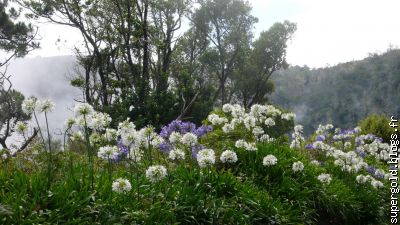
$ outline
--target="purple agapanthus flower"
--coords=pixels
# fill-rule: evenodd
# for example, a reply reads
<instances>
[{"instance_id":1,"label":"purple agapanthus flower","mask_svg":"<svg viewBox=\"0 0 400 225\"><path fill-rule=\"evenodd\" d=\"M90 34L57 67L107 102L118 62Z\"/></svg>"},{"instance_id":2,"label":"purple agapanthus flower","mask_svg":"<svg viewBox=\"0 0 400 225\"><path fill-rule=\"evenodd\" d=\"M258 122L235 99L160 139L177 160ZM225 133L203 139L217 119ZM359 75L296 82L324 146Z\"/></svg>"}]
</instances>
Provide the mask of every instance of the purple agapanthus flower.
<instances>
[{"instance_id":1,"label":"purple agapanthus flower","mask_svg":"<svg viewBox=\"0 0 400 225\"><path fill-rule=\"evenodd\" d=\"M316 141L325 141L325 139L326 139L324 135L320 135L316 137Z\"/></svg>"},{"instance_id":2,"label":"purple agapanthus flower","mask_svg":"<svg viewBox=\"0 0 400 225\"><path fill-rule=\"evenodd\" d=\"M119 150L121 153L121 155L127 156L127 155L129 151L128 147L123 144L121 139L120 138L117 142L117 146Z\"/></svg>"},{"instance_id":3,"label":"purple agapanthus flower","mask_svg":"<svg viewBox=\"0 0 400 225\"><path fill-rule=\"evenodd\" d=\"M165 153L169 153L171 149L170 145L168 144L170 143L164 142L160 144L159 147L161 151Z\"/></svg>"},{"instance_id":4,"label":"purple agapanthus flower","mask_svg":"<svg viewBox=\"0 0 400 225\"><path fill-rule=\"evenodd\" d=\"M356 150L356 152L358 155L359 156L362 158L365 158L367 154L366 153L364 150Z\"/></svg>"},{"instance_id":5,"label":"purple agapanthus flower","mask_svg":"<svg viewBox=\"0 0 400 225\"><path fill-rule=\"evenodd\" d=\"M369 174L370 172L371 175L375 175L376 170L377 169L372 166L368 166L367 170Z\"/></svg>"},{"instance_id":6,"label":"purple agapanthus flower","mask_svg":"<svg viewBox=\"0 0 400 225\"><path fill-rule=\"evenodd\" d=\"M196 146L192 146L192 157L195 159L197 159L197 154L200 150L204 149L204 146L203 145L200 145Z\"/></svg>"},{"instance_id":7,"label":"purple agapanthus flower","mask_svg":"<svg viewBox=\"0 0 400 225\"><path fill-rule=\"evenodd\" d=\"M308 150L313 150L314 148L313 144L311 142L310 144L308 144L304 147Z\"/></svg>"},{"instance_id":8,"label":"purple agapanthus flower","mask_svg":"<svg viewBox=\"0 0 400 225\"><path fill-rule=\"evenodd\" d=\"M191 122L184 122L180 120L174 120L169 124L161 128L160 136L164 138L164 142L160 144L160 150L165 153L169 153L169 152L173 147L173 146L169 141L169 137L173 132L177 132L183 135L190 132L191 133L195 134L197 137L201 137L212 131L212 127L203 125L197 128L195 124ZM192 149L192 155L196 160L197 156L197 152L202 149L205 148L201 145L197 146L193 146Z\"/></svg>"}]
</instances>

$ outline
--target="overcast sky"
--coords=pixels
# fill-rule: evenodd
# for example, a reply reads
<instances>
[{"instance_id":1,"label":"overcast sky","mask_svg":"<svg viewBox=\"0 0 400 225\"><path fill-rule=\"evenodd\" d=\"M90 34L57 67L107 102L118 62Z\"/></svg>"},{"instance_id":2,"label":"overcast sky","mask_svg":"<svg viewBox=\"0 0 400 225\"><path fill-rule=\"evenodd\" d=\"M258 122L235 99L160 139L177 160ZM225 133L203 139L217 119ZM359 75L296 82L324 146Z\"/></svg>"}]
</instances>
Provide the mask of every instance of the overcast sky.
<instances>
[{"instance_id":1,"label":"overcast sky","mask_svg":"<svg viewBox=\"0 0 400 225\"><path fill-rule=\"evenodd\" d=\"M400 12L400 1L396 0L329 0L249 0L253 7L253 15L259 18L259 22L255 26L256 37L261 30L267 30L273 23L288 20L297 23L298 29L287 50L287 58L289 63L293 65L307 65L311 67L322 67L328 65L334 65L338 63L365 58L370 53L381 53L387 50L391 44L394 48L400 46ZM40 30L42 37L42 49L31 52L30 57L41 56L71 55L73 47L81 38L79 32L71 28L43 23ZM58 39L62 40L57 43Z\"/></svg>"}]
</instances>

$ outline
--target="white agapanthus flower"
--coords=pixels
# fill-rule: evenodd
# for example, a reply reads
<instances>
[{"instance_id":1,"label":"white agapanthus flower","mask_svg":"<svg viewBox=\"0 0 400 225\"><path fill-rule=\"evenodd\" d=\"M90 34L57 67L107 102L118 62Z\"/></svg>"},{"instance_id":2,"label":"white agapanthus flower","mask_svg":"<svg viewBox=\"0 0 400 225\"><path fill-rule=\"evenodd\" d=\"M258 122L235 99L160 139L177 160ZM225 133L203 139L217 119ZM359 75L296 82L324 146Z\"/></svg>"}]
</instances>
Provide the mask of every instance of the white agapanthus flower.
<instances>
[{"instance_id":1,"label":"white agapanthus flower","mask_svg":"<svg viewBox=\"0 0 400 225\"><path fill-rule=\"evenodd\" d=\"M252 142L253 143L246 143L245 148L247 151L257 151L256 143Z\"/></svg>"},{"instance_id":2,"label":"white agapanthus flower","mask_svg":"<svg viewBox=\"0 0 400 225\"><path fill-rule=\"evenodd\" d=\"M311 163L312 164L318 166L320 166L320 162L316 160L312 160Z\"/></svg>"},{"instance_id":3,"label":"white agapanthus flower","mask_svg":"<svg viewBox=\"0 0 400 225\"><path fill-rule=\"evenodd\" d=\"M263 142L271 142L275 141L275 139L271 137L267 134L265 134L261 136L258 140L258 141Z\"/></svg>"},{"instance_id":4,"label":"white agapanthus flower","mask_svg":"<svg viewBox=\"0 0 400 225\"><path fill-rule=\"evenodd\" d=\"M234 130L234 124L231 123L227 123L223 125L222 129L224 133L228 133Z\"/></svg>"},{"instance_id":5,"label":"white agapanthus flower","mask_svg":"<svg viewBox=\"0 0 400 225\"><path fill-rule=\"evenodd\" d=\"M330 183L332 179L330 174L323 173L319 175L318 175L317 179L322 183L324 184L328 184Z\"/></svg>"},{"instance_id":6,"label":"white agapanthus flower","mask_svg":"<svg viewBox=\"0 0 400 225\"><path fill-rule=\"evenodd\" d=\"M143 153L141 149L137 147L132 147L129 152L128 158L133 161L136 162L140 162L143 156Z\"/></svg>"},{"instance_id":7,"label":"white agapanthus flower","mask_svg":"<svg viewBox=\"0 0 400 225\"><path fill-rule=\"evenodd\" d=\"M356 182L362 184L367 182L368 181L368 177L367 177L363 175L358 175L356 178Z\"/></svg>"},{"instance_id":8,"label":"white agapanthus flower","mask_svg":"<svg viewBox=\"0 0 400 225\"><path fill-rule=\"evenodd\" d=\"M109 141L111 141L116 140L118 136L117 131L117 130L110 128L106 128L105 134L104 134L106 139Z\"/></svg>"},{"instance_id":9,"label":"white agapanthus flower","mask_svg":"<svg viewBox=\"0 0 400 225\"><path fill-rule=\"evenodd\" d=\"M292 166L292 170L295 172L300 172L304 170L304 164L300 161L296 161L298 162L294 162Z\"/></svg>"},{"instance_id":10,"label":"white agapanthus flower","mask_svg":"<svg viewBox=\"0 0 400 225\"><path fill-rule=\"evenodd\" d=\"M252 132L255 137L258 137L264 134L264 131L261 127L257 126L253 128Z\"/></svg>"},{"instance_id":11,"label":"white agapanthus flower","mask_svg":"<svg viewBox=\"0 0 400 225\"><path fill-rule=\"evenodd\" d=\"M264 124L268 127L274 126L275 124L275 122L273 118L267 118L264 122Z\"/></svg>"},{"instance_id":12,"label":"white agapanthus flower","mask_svg":"<svg viewBox=\"0 0 400 225\"><path fill-rule=\"evenodd\" d=\"M45 100L40 102L39 107L40 107L40 111L43 112L48 113L53 111L55 107L55 105L51 100L47 99Z\"/></svg>"},{"instance_id":13,"label":"white agapanthus flower","mask_svg":"<svg viewBox=\"0 0 400 225\"><path fill-rule=\"evenodd\" d=\"M181 141L182 137L183 136L179 133L174 131L174 132L171 133L169 137L169 142L173 144L175 143L179 143Z\"/></svg>"},{"instance_id":14,"label":"white agapanthus flower","mask_svg":"<svg viewBox=\"0 0 400 225\"><path fill-rule=\"evenodd\" d=\"M200 150L197 154L197 159L199 166L203 168L204 167L210 166L214 164L215 164L215 152L211 149L202 149L204 150Z\"/></svg>"},{"instance_id":15,"label":"white agapanthus flower","mask_svg":"<svg viewBox=\"0 0 400 225\"><path fill-rule=\"evenodd\" d=\"M232 111L233 106L230 104L224 104L222 108L223 112L228 113Z\"/></svg>"},{"instance_id":16,"label":"white agapanthus flower","mask_svg":"<svg viewBox=\"0 0 400 225\"><path fill-rule=\"evenodd\" d=\"M27 126L24 122L20 121L18 121L15 126L15 131L20 134L25 134L27 130Z\"/></svg>"},{"instance_id":17,"label":"white agapanthus flower","mask_svg":"<svg viewBox=\"0 0 400 225\"><path fill-rule=\"evenodd\" d=\"M281 113L281 118L288 121L293 119L297 117L296 116L294 113L283 113L282 115Z\"/></svg>"},{"instance_id":18,"label":"white agapanthus flower","mask_svg":"<svg viewBox=\"0 0 400 225\"><path fill-rule=\"evenodd\" d=\"M235 142L235 147L238 148L245 148L246 144L246 142L244 140L240 139Z\"/></svg>"},{"instance_id":19,"label":"white agapanthus flower","mask_svg":"<svg viewBox=\"0 0 400 225\"><path fill-rule=\"evenodd\" d=\"M282 114L282 112L280 110L276 108L272 105L268 105L266 106L267 110L267 115L270 116L274 117Z\"/></svg>"},{"instance_id":20,"label":"white agapanthus flower","mask_svg":"<svg viewBox=\"0 0 400 225\"><path fill-rule=\"evenodd\" d=\"M71 127L77 123L76 119L71 117L72 118L68 118L65 122L65 127L66 129L70 129Z\"/></svg>"},{"instance_id":21,"label":"white agapanthus flower","mask_svg":"<svg viewBox=\"0 0 400 225\"><path fill-rule=\"evenodd\" d=\"M223 124L228 122L228 120L226 118L218 116L219 115L214 114L210 114L208 117L208 119L211 123L213 125L218 125Z\"/></svg>"},{"instance_id":22,"label":"white agapanthus flower","mask_svg":"<svg viewBox=\"0 0 400 225\"><path fill-rule=\"evenodd\" d=\"M185 134L182 137L181 142L186 145L188 146L192 146L196 144L197 144L197 136L194 134L189 132Z\"/></svg>"},{"instance_id":23,"label":"white agapanthus flower","mask_svg":"<svg viewBox=\"0 0 400 225\"><path fill-rule=\"evenodd\" d=\"M21 106L24 113L29 114L35 111L38 106L38 102L36 98L32 97L31 98L25 99L22 104Z\"/></svg>"},{"instance_id":24,"label":"white agapanthus flower","mask_svg":"<svg viewBox=\"0 0 400 225\"><path fill-rule=\"evenodd\" d=\"M136 132L136 128L135 124L134 124L127 119L124 121L119 123L118 128L118 134L122 136L125 135L127 135L131 133Z\"/></svg>"},{"instance_id":25,"label":"white agapanthus flower","mask_svg":"<svg viewBox=\"0 0 400 225\"><path fill-rule=\"evenodd\" d=\"M126 193L130 191L132 187L130 182L129 181L129 180L123 178L119 178L114 181L113 180L112 187L112 191L116 192L117 193Z\"/></svg>"},{"instance_id":26,"label":"white agapanthus flower","mask_svg":"<svg viewBox=\"0 0 400 225\"><path fill-rule=\"evenodd\" d=\"M384 187L383 183L380 181L373 179L372 181L371 179L371 184L375 189Z\"/></svg>"},{"instance_id":27,"label":"white agapanthus flower","mask_svg":"<svg viewBox=\"0 0 400 225\"><path fill-rule=\"evenodd\" d=\"M243 122L244 122L245 127L249 130L254 127L256 126L256 118L252 116L249 116L245 117Z\"/></svg>"},{"instance_id":28,"label":"white agapanthus flower","mask_svg":"<svg viewBox=\"0 0 400 225\"><path fill-rule=\"evenodd\" d=\"M99 112L94 112L88 116L87 120L87 124L91 129L99 131L103 130L110 124L112 120L110 116L108 114Z\"/></svg>"},{"instance_id":29,"label":"white agapanthus flower","mask_svg":"<svg viewBox=\"0 0 400 225\"><path fill-rule=\"evenodd\" d=\"M273 155L268 155L264 157L263 160L263 165L266 166L272 166L277 164L277 158Z\"/></svg>"},{"instance_id":30,"label":"white agapanthus flower","mask_svg":"<svg viewBox=\"0 0 400 225\"><path fill-rule=\"evenodd\" d=\"M118 158L120 152L117 146L102 146L104 147L100 147L98 153L98 157L103 159L106 160L110 160Z\"/></svg>"},{"instance_id":31,"label":"white agapanthus flower","mask_svg":"<svg viewBox=\"0 0 400 225\"><path fill-rule=\"evenodd\" d=\"M238 159L237 155L234 151L230 150L226 150L224 151L223 151L220 157L221 162L224 163L234 163L238 161Z\"/></svg>"},{"instance_id":32,"label":"white agapanthus flower","mask_svg":"<svg viewBox=\"0 0 400 225\"><path fill-rule=\"evenodd\" d=\"M71 140L74 141L80 141L84 139L83 135L81 131L77 131L73 133L71 137Z\"/></svg>"},{"instance_id":33,"label":"white agapanthus flower","mask_svg":"<svg viewBox=\"0 0 400 225\"><path fill-rule=\"evenodd\" d=\"M94 110L92 106L90 104L86 103L81 103L83 104L76 105L74 111L76 116L86 116L91 114Z\"/></svg>"},{"instance_id":34,"label":"white agapanthus flower","mask_svg":"<svg viewBox=\"0 0 400 225\"><path fill-rule=\"evenodd\" d=\"M150 166L146 171L146 176L152 183L160 181L167 176L167 171L165 167L161 165L153 165L155 166Z\"/></svg>"},{"instance_id":35,"label":"white agapanthus flower","mask_svg":"<svg viewBox=\"0 0 400 225\"><path fill-rule=\"evenodd\" d=\"M176 148L172 150L169 153L169 158L172 160L184 160L185 158L185 152L183 150Z\"/></svg>"}]
</instances>

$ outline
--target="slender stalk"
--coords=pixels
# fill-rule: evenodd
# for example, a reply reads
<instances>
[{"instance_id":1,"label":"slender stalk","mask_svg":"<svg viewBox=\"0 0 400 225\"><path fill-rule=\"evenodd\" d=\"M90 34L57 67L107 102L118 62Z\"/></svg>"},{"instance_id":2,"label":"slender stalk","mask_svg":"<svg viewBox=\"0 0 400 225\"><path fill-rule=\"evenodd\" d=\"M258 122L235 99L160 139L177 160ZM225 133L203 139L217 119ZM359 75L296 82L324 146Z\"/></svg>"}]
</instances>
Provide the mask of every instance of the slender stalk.
<instances>
[{"instance_id":1,"label":"slender stalk","mask_svg":"<svg viewBox=\"0 0 400 225\"><path fill-rule=\"evenodd\" d=\"M38 121L35 111L33 111L33 113L37 126L39 130L40 135L42 140L43 145L45 145L45 143L42 131L41 132L41 128Z\"/></svg>"},{"instance_id":2,"label":"slender stalk","mask_svg":"<svg viewBox=\"0 0 400 225\"><path fill-rule=\"evenodd\" d=\"M45 112L44 111L45 115L46 125L47 129L48 139L48 171L48 187L50 187L51 180L52 174L52 165L53 163L51 145L51 138L48 124L47 113Z\"/></svg>"},{"instance_id":3,"label":"slender stalk","mask_svg":"<svg viewBox=\"0 0 400 225\"><path fill-rule=\"evenodd\" d=\"M94 169L93 164L92 153L90 144L89 135L87 124L86 115L82 115L84 116L84 120L85 136L86 146L87 150L88 158L90 168L90 172L91 188L92 193L94 189Z\"/></svg>"}]
</instances>

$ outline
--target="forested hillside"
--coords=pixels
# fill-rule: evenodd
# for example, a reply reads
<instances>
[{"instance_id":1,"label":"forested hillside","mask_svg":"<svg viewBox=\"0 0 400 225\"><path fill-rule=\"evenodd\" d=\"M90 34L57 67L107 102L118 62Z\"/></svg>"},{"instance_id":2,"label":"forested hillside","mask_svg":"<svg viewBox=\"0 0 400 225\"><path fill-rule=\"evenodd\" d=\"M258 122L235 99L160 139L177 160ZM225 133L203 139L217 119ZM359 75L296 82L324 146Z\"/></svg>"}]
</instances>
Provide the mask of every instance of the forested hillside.
<instances>
[{"instance_id":1,"label":"forested hillside","mask_svg":"<svg viewBox=\"0 0 400 225\"><path fill-rule=\"evenodd\" d=\"M332 123L336 126L349 128L355 126L357 122L364 118L371 113L382 113L388 116L393 115L399 115L400 111L399 101L400 99L399 85L400 79L400 50L389 50L382 55L372 54L363 60L344 63L332 67L315 69L311 69L306 66L294 66L287 70L277 72L274 76L275 86L275 92L271 95L272 102L281 106L292 109L297 115L298 122L304 124L306 134L315 128L321 123Z\"/></svg>"}]
</instances>

